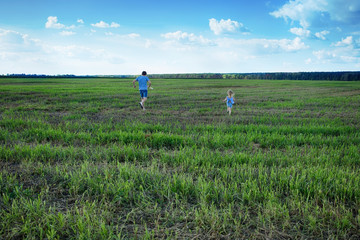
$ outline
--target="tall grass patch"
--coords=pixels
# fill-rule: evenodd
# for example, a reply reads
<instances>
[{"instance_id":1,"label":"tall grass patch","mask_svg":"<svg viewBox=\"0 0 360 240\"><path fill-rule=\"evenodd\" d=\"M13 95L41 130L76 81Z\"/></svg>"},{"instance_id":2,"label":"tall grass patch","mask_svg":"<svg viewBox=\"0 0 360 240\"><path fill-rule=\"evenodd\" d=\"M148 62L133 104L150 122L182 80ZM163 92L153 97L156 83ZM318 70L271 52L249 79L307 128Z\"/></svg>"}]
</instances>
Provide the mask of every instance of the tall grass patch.
<instances>
[{"instance_id":1,"label":"tall grass patch","mask_svg":"<svg viewBox=\"0 0 360 240\"><path fill-rule=\"evenodd\" d=\"M149 90L146 112L139 108L139 92L131 87L132 79L91 78L87 79L53 79L0 79L0 239L243 239L358 239L360 226L360 121L360 82L227 80L223 79L185 80L152 79L154 90ZM226 112L224 98L229 87L235 92L236 103L230 117Z\"/></svg>"}]
</instances>

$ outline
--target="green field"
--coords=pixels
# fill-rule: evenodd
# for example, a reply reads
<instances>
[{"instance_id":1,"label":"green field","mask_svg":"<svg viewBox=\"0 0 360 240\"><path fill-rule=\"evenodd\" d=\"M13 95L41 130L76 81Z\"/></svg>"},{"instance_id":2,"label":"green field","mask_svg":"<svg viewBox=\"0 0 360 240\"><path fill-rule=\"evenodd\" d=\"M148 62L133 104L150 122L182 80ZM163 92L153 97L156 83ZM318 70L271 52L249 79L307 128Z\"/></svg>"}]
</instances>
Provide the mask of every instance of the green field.
<instances>
[{"instance_id":1,"label":"green field","mask_svg":"<svg viewBox=\"0 0 360 240\"><path fill-rule=\"evenodd\" d=\"M132 79L50 79L0 79L0 239L360 239L360 82L230 80L152 79L154 90L150 90L145 112L139 108L139 92L132 87ZM229 88L234 89L236 102L231 116L227 116L224 99Z\"/></svg>"}]
</instances>

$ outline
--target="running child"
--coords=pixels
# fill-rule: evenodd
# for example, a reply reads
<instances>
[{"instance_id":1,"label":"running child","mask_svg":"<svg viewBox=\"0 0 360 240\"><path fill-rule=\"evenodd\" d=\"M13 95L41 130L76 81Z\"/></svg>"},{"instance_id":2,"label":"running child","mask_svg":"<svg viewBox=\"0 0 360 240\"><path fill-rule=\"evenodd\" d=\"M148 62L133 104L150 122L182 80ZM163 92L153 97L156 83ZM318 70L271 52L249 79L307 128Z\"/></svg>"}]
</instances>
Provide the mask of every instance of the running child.
<instances>
[{"instance_id":1,"label":"running child","mask_svg":"<svg viewBox=\"0 0 360 240\"><path fill-rule=\"evenodd\" d=\"M138 82L139 84L139 89L140 93L141 101L139 104L142 109L145 110L145 101L147 100L148 94L148 87L151 88L151 82L147 76L145 75L147 75L146 71L143 71L141 76L137 77L134 81L133 79L133 87L136 88L135 82ZM149 82L149 87L148 85Z\"/></svg>"},{"instance_id":2,"label":"running child","mask_svg":"<svg viewBox=\"0 0 360 240\"><path fill-rule=\"evenodd\" d=\"M233 91L230 88L227 92L228 96L222 101L226 102L227 106L227 111L229 114L230 116L231 114L232 106L235 102L233 101L235 100L233 96L235 95Z\"/></svg>"}]
</instances>

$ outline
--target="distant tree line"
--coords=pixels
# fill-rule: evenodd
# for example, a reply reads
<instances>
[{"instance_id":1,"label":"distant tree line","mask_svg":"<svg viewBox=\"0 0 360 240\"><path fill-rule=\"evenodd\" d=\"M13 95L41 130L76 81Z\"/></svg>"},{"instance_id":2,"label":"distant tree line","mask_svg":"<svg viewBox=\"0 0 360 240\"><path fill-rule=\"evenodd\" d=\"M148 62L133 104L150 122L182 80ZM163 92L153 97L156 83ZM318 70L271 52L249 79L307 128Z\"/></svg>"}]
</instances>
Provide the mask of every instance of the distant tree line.
<instances>
[{"instance_id":1,"label":"distant tree line","mask_svg":"<svg viewBox=\"0 0 360 240\"><path fill-rule=\"evenodd\" d=\"M259 79L280 80L317 80L340 81L360 81L360 72L295 72L291 73L287 72L281 72L279 73L274 73L248 74L244 76L243 75L244 79Z\"/></svg>"},{"instance_id":2,"label":"distant tree line","mask_svg":"<svg viewBox=\"0 0 360 240\"><path fill-rule=\"evenodd\" d=\"M77 75L69 74L59 75L55 75L35 74L7 74L5 75L0 75L0 78L129 78L134 77L131 75Z\"/></svg>"},{"instance_id":3,"label":"distant tree line","mask_svg":"<svg viewBox=\"0 0 360 240\"><path fill-rule=\"evenodd\" d=\"M195 73L169 74L150 74L149 77L151 78L166 79L253 79L276 80L317 80L340 81L360 81L360 71L347 72L285 72L263 73ZM6 75L0 75L1 78L135 78L135 75L73 75L69 74L65 75L23 74L8 74Z\"/></svg>"},{"instance_id":4,"label":"distant tree line","mask_svg":"<svg viewBox=\"0 0 360 240\"><path fill-rule=\"evenodd\" d=\"M22 73L24 74L14 74L0 75L1 78L83 78L86 76L78 76L70 74L60 75L54 75L36 74L26 74ZM87 76L90 77L92 76Z\"/></svg>"},{"instance_id":5,"label":"distant tree line","mask_svg":"<svg viewBox=\"0 0 360 240\"><path fill-rule=\"evenodd\" d=\"M187 73L183 74L150 74L149 76L150 78L169 79L223 79L226 74L216 73Z\"/></svg>"},{"instance_id":6,"label":"distant tree line","mask_svg":"<svg viewBox=\"0 0 360 240\"><path fill-rule=\"evenodd\" d=\"M191 74L156 74L148 75L152 78L177 79L240 79L253 79L276 80L318 80L341 81L360 81L360 72L279 72L275 73L229 73L225 74L215 73Z\"/></svg>"}]
</instances>

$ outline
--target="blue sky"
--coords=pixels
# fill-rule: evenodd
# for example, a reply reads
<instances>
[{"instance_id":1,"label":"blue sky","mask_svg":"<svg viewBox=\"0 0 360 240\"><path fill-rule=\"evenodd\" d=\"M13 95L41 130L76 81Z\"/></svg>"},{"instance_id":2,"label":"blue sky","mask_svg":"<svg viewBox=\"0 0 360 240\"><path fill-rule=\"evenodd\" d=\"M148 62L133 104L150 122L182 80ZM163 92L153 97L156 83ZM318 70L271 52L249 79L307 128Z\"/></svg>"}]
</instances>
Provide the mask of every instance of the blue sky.
<instances>
[{"instance_id":1,"label":"blue sky","mask_svg":"<svg viewBox=\"0 0 360 240\"><path fill-rule=\"evenodd\" d=\"M150 73L202 73L206 72L227 73L239 72L320 71L360 71L360 0L267 0L263 1L227 0L167 0L128 1L118 0L0 0L0 74L16 73L39 74L91 74L139 74L143 69Z\"/></svg>"}]
</instances>

